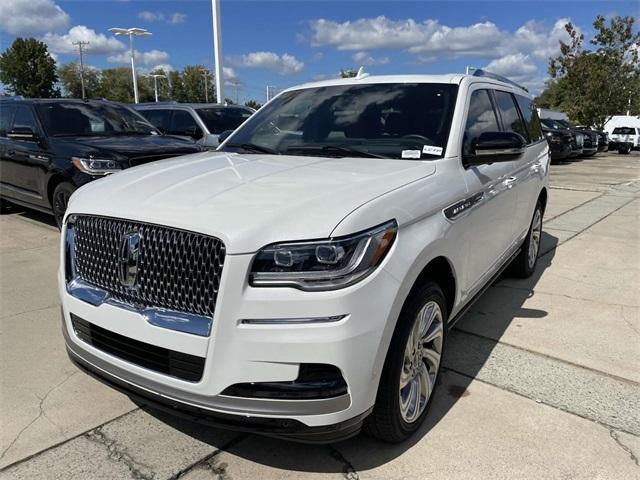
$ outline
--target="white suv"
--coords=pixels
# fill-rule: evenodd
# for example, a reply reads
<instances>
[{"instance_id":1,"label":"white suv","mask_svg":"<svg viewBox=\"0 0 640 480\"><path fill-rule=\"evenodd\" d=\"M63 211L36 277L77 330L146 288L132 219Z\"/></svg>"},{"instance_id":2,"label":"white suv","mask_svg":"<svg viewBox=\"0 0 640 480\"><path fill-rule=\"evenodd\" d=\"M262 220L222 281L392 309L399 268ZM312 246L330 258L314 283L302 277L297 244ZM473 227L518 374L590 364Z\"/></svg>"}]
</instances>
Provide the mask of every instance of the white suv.
<instances>
[{"instance_id":1,"label":"white suv","mask_svg":"<svg viewBox=\"0 0 640 480\"><path fill-rule=\"evenodd\" d=\"M526 91L478 71L473 75L359 77L308 84L282 92L226 139L217 152L205 152L126 170L78 189L69 204L62 236L60 284L66 344L71 358L87 371L129 394L219 426L314 442L336 441L364 430L387 441L405 440L423 422L436 386L448 329L509 263L515 275L528 276L535 269L547 196L548 147Z\"/></svg>"}]
</instances>

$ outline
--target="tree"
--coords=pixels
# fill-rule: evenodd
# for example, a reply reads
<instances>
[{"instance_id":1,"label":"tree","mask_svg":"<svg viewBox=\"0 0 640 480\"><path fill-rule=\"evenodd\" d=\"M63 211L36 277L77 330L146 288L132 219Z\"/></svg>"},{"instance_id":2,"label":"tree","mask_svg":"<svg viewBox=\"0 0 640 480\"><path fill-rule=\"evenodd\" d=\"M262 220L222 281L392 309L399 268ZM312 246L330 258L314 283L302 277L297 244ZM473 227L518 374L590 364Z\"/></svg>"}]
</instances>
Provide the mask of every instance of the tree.
<instances>
[{"instance_id":1,"label":"tree","mask_svg":"<svg viewBox=\"0 0 640 480\"><path fill-rule=\"evenodd\" d=\"M82 91L79 65L75 61L61 66L58 69L58 75L62 84L64 95L71 98L82 98ZM84 71L85 93L87 98L96 98L100 92L101 86L100 71L92 67L85 66Z\"/></svg>"},{"instance_id":2,"label":"tree","mask_svg":"<svg viewBox=\"0 0 640 480\"><path fill-rule=\"evenodd\" d=\"M342 78L349 78L356 77L358 72L355 70L350 68L348 69L343 69L341 68L339 73L339 77Z\"/></svg>"},{"instance_id":3,"label":"tree","mask_svg":"<svg viewBox=\"0 0 640 480\"><path fill-rule=\"evenodd\" d=\"M542 104L565 111L571 119L581 124L594 125L600 129L614 115L630 110L635 114L640 113L640 33L634 29L635 18L615 16L607 23L604 17L598 15L593 24L596 33L590 42L596 49L590 50L584 49L584 35L579 33L571 23L567 23L565 28L570 37L569 43L560 42L560 55L549 60L549 73L552 79L537 101L538 107Z\"/></svg>"},{"instance_id":4,"label":"tree","mask_svg":"<svg viewBox=\"0 0 640 480\"><path fill-rule=\"evenodd\" d=\"M250 101L246 101L244 105L255 110L256 110L260 109L262 105L255 100L248 100Z\"/></svg>"},{"instance_id":5,"label":"tree","mask_svg":"<svg viewBox=\"0 0 640 480\"><path fill-rule=\"evenodd\" d=\"M17 38L8 49L0 55L0 81L6 85L9 92L27 97L37 97L46 98L59 96L61 92L54 86L58 80L55 61L50 55L46 44L33 38Z\"/></svg>"}]
</instances>

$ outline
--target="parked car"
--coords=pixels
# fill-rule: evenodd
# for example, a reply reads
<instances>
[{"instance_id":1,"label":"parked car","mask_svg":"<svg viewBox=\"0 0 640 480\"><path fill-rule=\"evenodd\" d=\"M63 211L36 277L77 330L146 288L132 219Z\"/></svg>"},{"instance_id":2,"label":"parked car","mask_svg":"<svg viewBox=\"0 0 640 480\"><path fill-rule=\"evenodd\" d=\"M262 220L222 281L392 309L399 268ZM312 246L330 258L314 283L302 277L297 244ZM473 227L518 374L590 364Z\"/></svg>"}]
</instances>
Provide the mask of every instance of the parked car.
<instances>
[{"instance_id":1,"label":"parked car","mask_svg":"<svg viewBox=\"0 0 640 480\"><path fill-rule=\"evenodd\" d=\"M542 124L542 130L549 145L550 156L552 161L560 161L568 159L571 155L573 151L573 146L574 138L571 133L563 129L559 129L549 128Z\"/></svg>"},{"instance_id":2,"label":"parked car","mask_svg":"<svg viewBox=\"0 0 640 480\"><path fill-rule=\"evenodd\" d=\"M596 132L598 136L598 150L599 152L604 151L608 151L609 147L609 142L608 135L606 131L596 130Z\"/></svg>"},{"instance_id":3,"label":"parked car","mask_svg":"<svg viewBox=\"0 0 640 480\"><path fill-rule=\"evenodd\" d=\"M571 152L568 158L575 158L580 156L583 154L584 142L584 136L582 132L574 129L568 128L563 124L559 123L557 120L546 118L540 119L542 127L548 131L554 131L561 135L570 135L570 142Z\"/></svg>"},{"instance_id":4,"label":"parked car","mask_svg":"<svg viewBox=\"0 0 640 480\"><path fill-rule=\"evenodd\" d=\"M108 101L61 99L2 99L0 103L0 197L4 200L55 215L56 222L60 225L70 196L79 187L91 181L126 168L157 160L200 151L194 142L163 135L141 116L126 106Z\"/></svg>"},{"instance_id":5,"label":"parked car","mask_svg":"<svg viewBox=\"0 0 640 480\"><path fill-rule=\"evenodd\" d=\"M63 231L59 279L65 340L70 357L81 367L112 386L173 412L187 412L210 424L312 442L335 441L355 435L363 425L368 433L392 443L404 440L420 427L433 400L449 329L509 264L515 276L530 277L536 267L548 190L549 150L528 93L515 85L477 71L472 75L358 76L303 85L280 93L225 140L218 151L129 170L78 190L69 203Z\"/></svg>"},{"instance_id":6,"label":"parked car","mask_svg":"<svg viewBox=\"0 0 640 480\"><path fill-rule=\"evenodd\" d=\"M591 129L587 127L580 126L576 126L572 125L569 121L565 120L556 120L556 122L572 130L583 134L583 150L581 156L585 157L589 157L595 155L598 151L598 135L596 131Z\"/></svg>"},{"instance_id":7,"label":"parked car","mask_svg":"<svg viewBox=\"0 0 640 480\"><path fill-rule=\"evenodd\" d=\"M135 105L136 110L144 116L151 123L164 133L192 138L205 147L213 149L219 145L218 138L219 134L228 130L234 130L251 116L256 111L250 108L236 105L163 102L147 103Z\"/></svg>"},{"instance_id":8,"label":"parked car","mask_svg":"<svg viewBox=\"0 0 640 480\"><path fill-rule=\"evenodd\" d=\"M628 153L632 150L640 150L640 129L633 127L618 127L614 128L610 138L609 147L610 150L617 150L619 153L624 154Z\"/></svg>"}]
</instances>

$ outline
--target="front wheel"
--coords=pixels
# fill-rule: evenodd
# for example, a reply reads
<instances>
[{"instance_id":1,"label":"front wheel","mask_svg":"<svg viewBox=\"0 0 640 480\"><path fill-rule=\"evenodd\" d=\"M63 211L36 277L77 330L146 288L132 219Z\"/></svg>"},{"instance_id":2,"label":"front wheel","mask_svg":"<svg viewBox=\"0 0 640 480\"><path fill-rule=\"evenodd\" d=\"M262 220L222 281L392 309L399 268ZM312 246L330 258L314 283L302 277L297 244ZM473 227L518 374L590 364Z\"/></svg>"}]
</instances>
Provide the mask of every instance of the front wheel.
<instances>
[{"instance_id":1,"label":"front wheel","mask_svg":"<svg viewBox=\"0 0 640 480\"><path fill-rule=\"evenodd\" d=\"M523 243L521 251L514 260L511 267L511 272L516 276L522 278L526 278L532 275L535 270L539 253L542 231L542 227L543 209L542 205L539 201L536 206L530 228Z\"/></svg>"},{"instance_id":2,"label":"front wheel","mask_svg":"<svg viewBox=\"0 0 640 480\"><path fill-rule=\"evenodd\" d=\"M61 182L55 189L52 198L52 209L58 228L62 229L62 224L68 203L71 196L76 189L71 183L65 182Z\"/></svg>"},{"instance_id":3,"label":"front wheel","mask_svg":"<svg viewBox=\"0 0 640 480\"><path fill-rule=\"evenodd\" d=\"M410 295L401 313L389 349L381 377L374 409L371 415L366 419L364 427L366 433L381 440L394 443L403 441L419 428L424 421L438 381L445 340L447 315L445 298L439 286L434 282L428 282Z\"/></svg>"}]
</instances>

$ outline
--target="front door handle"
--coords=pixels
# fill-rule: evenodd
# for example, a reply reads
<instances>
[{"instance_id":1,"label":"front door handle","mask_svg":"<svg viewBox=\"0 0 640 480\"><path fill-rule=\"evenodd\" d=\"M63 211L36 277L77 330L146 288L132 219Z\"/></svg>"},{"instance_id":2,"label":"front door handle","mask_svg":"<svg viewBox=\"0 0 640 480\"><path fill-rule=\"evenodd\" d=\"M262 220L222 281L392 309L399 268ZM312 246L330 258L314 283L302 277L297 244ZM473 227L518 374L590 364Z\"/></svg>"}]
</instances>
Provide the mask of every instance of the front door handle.
<instances>
[{"instance_id":1,"label":"front door handle","mask_svg":"<svg viewBox=\"0 0 640 480\"><path fill-rule=\"evenodd\" d=\"M503 186L504 184L507 188L511 189L513 186L517 181L517 177L515 177L511 176L513 177L507 177L503 182Z\"/></svg>"}]
</instances>

